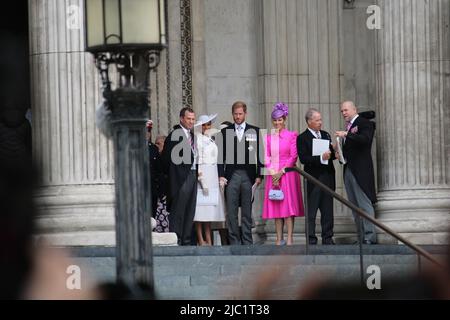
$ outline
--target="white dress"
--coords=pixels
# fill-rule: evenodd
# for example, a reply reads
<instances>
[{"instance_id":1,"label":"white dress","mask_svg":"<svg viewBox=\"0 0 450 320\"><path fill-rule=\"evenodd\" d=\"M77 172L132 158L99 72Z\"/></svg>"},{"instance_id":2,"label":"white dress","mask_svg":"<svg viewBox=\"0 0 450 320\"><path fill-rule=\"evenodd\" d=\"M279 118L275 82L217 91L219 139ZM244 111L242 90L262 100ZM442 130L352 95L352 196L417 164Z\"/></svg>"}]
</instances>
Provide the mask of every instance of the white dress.
<instances>
[{"instance_id":1,"label":"white dress","mask_svg":"<svg viewBox=\"0 0 450 320\"><path fill-rule=\"evenodd\" d=\"M198 156L197 160L199 165L198 170L200 176L200 172L203 185L207 187L208 191L208 195L204 197L202 187L200 183L198 183L197 197L197 202L194 221L199 222L221 222L225 221L224 202L223 194L220 189L219 184L217 166L218 152L218 148L214 141L211 138L200 133L196 135Z\"/></svg>"}]
</instances>

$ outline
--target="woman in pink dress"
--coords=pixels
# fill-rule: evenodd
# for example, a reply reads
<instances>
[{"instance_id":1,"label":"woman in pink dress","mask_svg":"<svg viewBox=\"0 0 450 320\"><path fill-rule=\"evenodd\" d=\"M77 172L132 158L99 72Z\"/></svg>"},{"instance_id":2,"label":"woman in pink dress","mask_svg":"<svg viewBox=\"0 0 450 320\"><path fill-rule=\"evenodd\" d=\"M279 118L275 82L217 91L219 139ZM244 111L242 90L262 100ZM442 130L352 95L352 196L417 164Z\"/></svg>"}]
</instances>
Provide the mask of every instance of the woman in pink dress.
<instances>
[{"instance_id":1,"label":"woman in pink dress","mask_svg":"<svg viewBox=\"0 0 450 320\"><path fill-rule=\"evenodd\" d=\"M296 146L297 132L286 130L286 118L288 114L288 106L283 103L278 103L273 107L272 118L273 129L271 134L266 136L265 162L265 166L272 178L268 177L265 183L265 192L262 219L275 219L276 233L277 237L276 244L281 245L285 243L289 246L293 244L294 217L304 216L304 211L301 193L301 185L300 176L295 172L284 172L284 168L291 167L296 165L298 155ZM269 191L278 189L285 195L283 200L273 200L269 199ZM283 234L283 229L286 222L287 228L287 241L285 242Z\"/></svg>"}]
</instances>

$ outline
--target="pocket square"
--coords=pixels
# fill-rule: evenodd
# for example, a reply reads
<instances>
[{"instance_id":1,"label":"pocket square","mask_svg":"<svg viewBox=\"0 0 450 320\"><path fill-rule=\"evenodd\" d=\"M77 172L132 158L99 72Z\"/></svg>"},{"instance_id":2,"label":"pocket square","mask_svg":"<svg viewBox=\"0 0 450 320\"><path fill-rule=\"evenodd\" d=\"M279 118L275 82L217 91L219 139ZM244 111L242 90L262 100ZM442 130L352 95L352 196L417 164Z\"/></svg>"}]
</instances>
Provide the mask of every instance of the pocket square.
<instances>
[{"instance_id":1,"label":"pocket square","mask_svg":"<svg viewBox=\"0 0 450 320\"><path fill-rule=\"evenodd\" d=\"M351 133L354 134L356 134L358 131L358 126L355 126L355 127L351 129Z\"/></svg>"}]
</instances>

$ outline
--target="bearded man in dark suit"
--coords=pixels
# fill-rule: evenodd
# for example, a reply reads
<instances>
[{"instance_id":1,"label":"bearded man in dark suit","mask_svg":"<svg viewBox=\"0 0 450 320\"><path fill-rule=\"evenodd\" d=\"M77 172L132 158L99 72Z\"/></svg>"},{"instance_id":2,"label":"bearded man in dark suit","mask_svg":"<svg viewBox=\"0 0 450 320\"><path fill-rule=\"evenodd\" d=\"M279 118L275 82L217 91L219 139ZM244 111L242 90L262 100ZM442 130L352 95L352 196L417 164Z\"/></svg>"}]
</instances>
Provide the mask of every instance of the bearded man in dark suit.
<instances>
[{"instance_id":1,"label":"bearded man in dark suit","mask_svg":"<svg viewBox=\"0 0 450 320\"><path fill-rule=\"evenodd\" d=\"M261 184L262 178L261 174L262 164L259 157L259 145L260 137L259 128L251 125L246 122L247 110L247 105L241 101L237 101L232 106L232 114L234 123L222 130L222 144L219 148L219 159L218 172L221 186L225 187L226 203L228 217L227 222L229 233L229 240L231 245L249 245L253 244L252 231L252 188ZM238 215L238 207L241 206L241 228L239 228Z\"/></svg>"}]
</instances>

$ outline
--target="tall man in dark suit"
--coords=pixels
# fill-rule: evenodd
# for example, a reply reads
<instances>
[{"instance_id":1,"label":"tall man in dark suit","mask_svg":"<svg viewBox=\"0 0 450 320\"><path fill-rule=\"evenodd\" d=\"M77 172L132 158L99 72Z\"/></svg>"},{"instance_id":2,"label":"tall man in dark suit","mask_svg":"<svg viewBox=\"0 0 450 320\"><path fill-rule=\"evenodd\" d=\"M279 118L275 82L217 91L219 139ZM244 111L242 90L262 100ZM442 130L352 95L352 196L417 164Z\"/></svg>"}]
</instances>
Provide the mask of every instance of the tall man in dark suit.
<instances>
[{"instance_id":1,"label":"tall man in dark suit","mask_svg":"<svg viewBox=\"0 0 450 320\"><path fill-rule=\"evenodd\" d=\"M183 108L180 112L180 124L175 126L166 139L164 145L162 156L163 171L169 176L169 191L167 197L169 216L169 230L176 233L178 237L178 243L181 245L196 245L192 238L193 230L193 220L195 212L197 193L197 170L195 162L195 149L194 136L192 131L195 121L195 112L190 108Z\"/></svg>"},{"instance_id":2,"label":"tall man in dark suit","mask_svg":"<svg viewBox=\"0 0 450 320\"><path fill-rule=\"evenodd\" d=\"M242 244L246 245L253 244L252 233L252 186L260 184L262 179L261 172L262 165L259 158L259 128L246 123L247 107L245 103L238 101L233 104L232 109L234 124L222 129L222 146L219 146L219 163L218 168L221 187L227 185L225 190L227 211L228 216L227 220L229 232L229 240L231 245L235 245ZM241 205L241 231L239 230L238 217L238 212L239 202Z\"/></svg>"},{"instance_id":3,"label":"tall man in dark suit","mask_svg":"<svg viewBox=\"0 0 450 320\"><path fill-rule=\"evenodd\" d=\"M374 170L371 154L371 149L374 133L374 124L368 120L359 116L355 104L351 101L346 101L341 104L341 113L346 122L346 131L337 131L335 135L344 140L343 156L346 161L344 168L344 182L349 200L374 218L375 214L373 205L376 201ZM363 234L363 242L366 244L376 244L377 240L375 226L363 218L362 231L359 216L355 213L353 213L359 235Z\"/></svg>"},{"instance_id":4,"label":"tall man in dark suit","mask_svg":"<svg viewBox=\"0 0 450 320\"><path fill-rule=\"evenodd\" d=\"M331 144L331 137L328 132L321 130L322 126L322 118L320 112L316 109L310 108L305 115L305 119L309 127L301 134L297 137L297 149L300 161L304 166L305 171L335 191L335 171L333 163L335 157L333 148ZM309 240L309 244L317 244L317 239L315 231L315 226L317 211L319 208L321 213L322 244L329 245L334 245L333 236L334 217L333 208L333 198L320 189L319 187L308 181L307 186L308 226ZM313 143L314 139L322 139L330 141L330 149L321 155L313 156Z\"/></svg>"}]
</instances>

